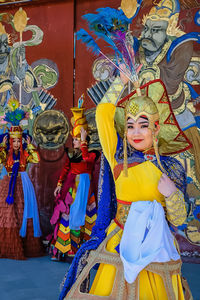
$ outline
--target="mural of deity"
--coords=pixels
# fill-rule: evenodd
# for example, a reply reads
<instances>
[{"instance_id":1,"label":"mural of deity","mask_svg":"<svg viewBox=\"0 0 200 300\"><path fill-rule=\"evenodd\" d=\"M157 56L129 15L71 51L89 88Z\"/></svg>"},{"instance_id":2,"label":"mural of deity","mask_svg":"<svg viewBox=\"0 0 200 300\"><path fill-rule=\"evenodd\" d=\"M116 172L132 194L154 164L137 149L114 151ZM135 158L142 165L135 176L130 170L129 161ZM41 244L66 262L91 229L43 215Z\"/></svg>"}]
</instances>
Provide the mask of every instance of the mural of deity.
<instances>
[{"instance_id":1,"label":"mural of deity","mask_svg":"<svg viewBox=\"0 0 200 300\"><path fill-rule=\"evenodd\" d=\"M18 99L30 114L28 129L31 131L34 119L38 113L51 108L56 104L56 99L46 91L52 88L57 83L58 77L58 70L56 64L48 59L44 59L34 62L30 66L26 59L26 47L36 46L43 42L43 31L36 25L27 25L28 20L25 10L20 9L13 15L5 13L0 14L0 113L3 114L8 101L11 96ZM29 31L32 33L30 40L23 40L22 33ZM7 33L6 29L10 31L12 33ZM18 42L15 41L19 38Z\"/></svg>"},{"instance_id":2,"label":"mural of deity","mask_svg":"<svg viewBox=\"0 0 200 300\"><path fill-rule=\"evenodd\" d=\"M195 116L197 112L195 106L199 96L192 86L200 84L199 70L200 66L200 57L195 55L193 48L195 39L199 43L199 35L196 33L186 33L181 30L178 25L180 9L178 1L174 0L167 0L165 1L160 1L157 5L153 7L147 15L143 17L143 23L144 27L140 37L139 59L142 64L142 68L140 72L140 79L146 81L160 78L164 82L169 95L172 107L179 125L186 135L192 144L192 148L184 153L176 156L186 168L188 179L188 220L182 228L175 230L183 252L187 257L187 247L184 242L184 237L193 244L194 249L198 249L194 245L200 245L200 235L199 231L200 225L198 211L200 211L200 161L199 157L200 141L199 129L197 125Z\"/></svg>"}]
</instances>

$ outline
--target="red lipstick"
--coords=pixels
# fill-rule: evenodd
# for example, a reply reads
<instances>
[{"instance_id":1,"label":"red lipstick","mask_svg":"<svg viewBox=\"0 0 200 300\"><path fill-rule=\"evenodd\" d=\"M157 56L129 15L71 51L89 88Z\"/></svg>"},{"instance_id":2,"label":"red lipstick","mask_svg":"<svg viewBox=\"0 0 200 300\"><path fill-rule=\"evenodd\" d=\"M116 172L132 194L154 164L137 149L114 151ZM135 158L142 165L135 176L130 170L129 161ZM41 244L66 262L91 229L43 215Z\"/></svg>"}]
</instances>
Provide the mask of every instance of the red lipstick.
<instances>
[{"instance_id":1,"label":"red lipstick","mask_svg":"<svg viewBox=\"0 0 200 300\"><path fill-rule=\"evenodd\" d=\"M134 139L133 142L135 143L139 143L144 140L142 139Z\"/></svg>"}]
</instances>

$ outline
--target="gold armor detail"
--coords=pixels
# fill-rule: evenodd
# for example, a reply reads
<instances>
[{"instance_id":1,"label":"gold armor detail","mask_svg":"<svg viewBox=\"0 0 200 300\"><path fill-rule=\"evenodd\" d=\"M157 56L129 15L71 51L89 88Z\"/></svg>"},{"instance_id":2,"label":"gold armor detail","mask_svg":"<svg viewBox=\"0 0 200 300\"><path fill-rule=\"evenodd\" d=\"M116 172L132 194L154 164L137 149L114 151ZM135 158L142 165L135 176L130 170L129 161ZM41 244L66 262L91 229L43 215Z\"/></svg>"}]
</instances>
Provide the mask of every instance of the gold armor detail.
<instances>
[{"instance_id":1,"label":"gold armor detail","mask_svg":"<svg viewBox=\"0 0 200 300\"><path fill-rule=\"evenodd\" d=\"M139 111L139 107L136 103L132 101L129 106L129 110L130 114L133 114L131 115L136 116Z\"/></svg>"},{"instance_id":2,"label":"gold armor detail","mask_svg":"<svg viewBox=\"0 0 200 300\"><path fill-rule=\"evenodd\" d=\"M176 192L172 193L172 195L170 196L165 198L167 211L167 218L169 221L171 223L176 226L182 225L184 222L187 216L187 212L186 211L184 197L183 193L179 190L177 188Z\"/></svg>"},{"instance_id":3,"label":"gold armor detail","mask_svg":"<svg viewBox=\"0 0 200 300\"><path fill-rule=\"evenodd\" d=\"M115 218L118 223L124 226L126 222L129 212L130 208L130 204L129 203L125 204L123 203L117 202L117 209L116 218Z\"/></svg>"}]
</instances>

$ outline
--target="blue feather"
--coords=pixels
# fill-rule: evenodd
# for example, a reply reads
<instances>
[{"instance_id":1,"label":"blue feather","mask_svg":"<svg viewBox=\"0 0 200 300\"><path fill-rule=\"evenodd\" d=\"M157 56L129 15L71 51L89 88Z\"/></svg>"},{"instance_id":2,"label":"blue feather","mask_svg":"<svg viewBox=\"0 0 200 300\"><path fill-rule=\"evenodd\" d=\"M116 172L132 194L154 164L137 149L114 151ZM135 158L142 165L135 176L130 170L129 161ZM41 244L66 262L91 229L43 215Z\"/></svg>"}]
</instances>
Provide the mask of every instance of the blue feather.
<instances>
[{"instance_id":1,"label":"blue feather","mask_svg":"<svg viewBox=\"0 0 200 300\"><path fill-rule=\"evenodd\" d=\"M108 28L109 24L109 20L103 17L98 14L94 14L90 13L89 14L83 15L82 18L87 21L88 25L91 31L91 29L93 29L96 24L100 24L104 27Z\"/></svg>"},{"instance_id":2,"label":"blue feather","mask_svg":"<svg viewBox=\"0 0 200 300\"><path fill-rule=\"evenodd\" d=\"M125 31L128 29L128 24L132 22L125 16L122 10L118 10L109 7L105 8L100 8L96 10L98 14L87 14L81 17L87 21L89 28L97 37L97 39L102 39L108 44L109 44L114 51L115 53L115 59L118 60L123 61L123 55L119 50L117 46L114 41L114 37L116 30L116 27L119 27L117 30L120 31L120 27ZM124 24L127 27L123 27Z\"/></svg>"},{"instance_id":3,"label":"blue feather","mask_svg":"<svg viewBox=\"0 0 200 300\"><path fill-rule=\"evenodd\" d=\"M83 29L80 29L76 34L77 40L81 40L82 43L86 44L87 49L89 50L96 55L98 55L100 53L100 49L99 47L92 36L87 33L88 32Z\"/></svg>"},{"instance_id":4,"label":"blue feather","mask_svg":"<svg viewBox=\"0 0 200 300\"><path fill-rule=\"evenodd\" d=\"M99 17L100 19L103 18L107 19L107 22L109 22L111 26L112 24L114 19L118 20L123 24L130 24L132 21L132 19L128 19L125 15L123 11L120 8L120 10L108 7L104 7L106 8L100 8L96 10L99 14Z\"/></svg>"},{"instance_id":5,"label":"blue feather","mask_svg":"<svg viewBox=\"0 0 200 300\"><path fill-rule=\"evenodd\" d=\"M135 74L135 69L133 64L134 60L133 61L126 43L126 37L125 35L128 30L128 26L132 21L133 18L129 19L126 17L123 11L108 7L104 8L100 8L96 10L97 14L93 14L89 13L81 17L87 21L89 29L92 33L96 35L96 39L103 39L112 49L115 53L115 61L116 65L123 63L129 68L132 74ZM77 34L77 39L80 40L87 45L87 48L96 54L99 54L101 50L96 43L95 39L91 36L82 28ZM135 37L134 42L133 49L135 53L138 51L139 44L137 39ZM142 0L137 0L138 6L139 10Z\"/></svg>"},{"instance_id":6,"label":"blue feather","mask_svg":"<svg viewBox=\"0 0 200 300\"><path fill-rule=\"evenodd\" d=\"M117 51L117 49L112 39L112 37L110 31L113 26L113 22L111 25L111 20L105 16L101 16L100 14L87 14L82 17L82 18L86 20L88 24L89 28L97 37L98 38L102 39L106 42L112 47L114 51Z\"/></svg>"},{"instance_id":7,"label":"blue feather","mask_svg":"<svg viewBox=\"0 0 200 300\"><path fill-rule=\"evenodd\" d=\"M122 28L123 32L124 31L124 27L123 26L127 26L125 28L127 29L132 20L127 18L124 14L122 10L119 10L108 7L104 8L100 8L96 10L98 14L87 14L81 17L87 21L89 28L89 29L93 31L98 35L99 32L106 34L115 30L116 24L117 22L117 26L122 26ZM117 29L120 30L120 28Z\"/></svg>"},{"instance_id":8,"label":"blue feather","mask_svg":"<svg viewBox=\"0 0 200 300\"><path fill-rule=\"evenodd\" d=\"M114 51L118 51L118 50L114 42L113 41L109 32L106 34L104 34L100 32L96 33L98 32L94 32L98 39L100 39L100 38L104 40L106 42L112 47Z\"/></svg>"},{"instance_id":9,"label":"blue feather","mask_svg":"<svg viewBox=\"0 0 200 300\"><path fill-rule=\"evenodd\" d=\"M14 199L13 196L9 196L9 194L6 199L6 203L9 205L13 204L14 203Z\"/></svg>"},{"instance_id":10,"label":"blue feather","mask_svg":"<svg viewBox=\"0 0 200 300\"><path fill-rule=\"evenodd\" d=\"M200 33L198 32L193 32L185 34L178 38L174 40L169 48L168 52L167 53L167 62L168 64L174 51L177 47L184 43L192 40L198 42L196 43L200 43Z\"/></svg>"},{"instance_id":11,"label":"blue feather","mask_svg":"<svg viewBox=\"0 0 200 300\"><path fill-rule=\"evenodd\" d=\"M15 109L17 110L10 112L9 110L5 115L5 116L4 120L10 123L14 126L19 126L20 121L25 117L25 113L24 111L20 109Z\"/></svg>"}]
</instances>

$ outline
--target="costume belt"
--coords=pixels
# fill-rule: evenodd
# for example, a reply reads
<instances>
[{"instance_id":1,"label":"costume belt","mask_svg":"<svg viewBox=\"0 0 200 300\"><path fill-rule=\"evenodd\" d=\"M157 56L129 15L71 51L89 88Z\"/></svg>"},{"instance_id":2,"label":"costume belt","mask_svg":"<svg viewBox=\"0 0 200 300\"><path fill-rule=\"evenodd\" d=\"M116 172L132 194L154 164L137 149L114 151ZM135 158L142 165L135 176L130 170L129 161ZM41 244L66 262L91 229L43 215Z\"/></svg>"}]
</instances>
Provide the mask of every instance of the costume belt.
<instances>
[{"instance_id":1,"label":"costume belt","mask_svg":"<svg viewBox=\"0 0 200 300\"><path fill-rule=\"evenodd\" d=\"M117 225L122 229L124 229L124 226L126 222L132 202L129 202L117 199L117 211L116 216L114 220Z\"/></svg>"},{"instance_id":2,"label":"costume belt","mask_svg":"<svg viewBox=\"0 0 200 300\"><path fill-rule=\"evenodd\" d=\"M12 176L12 172L8 172L7 174L10 178ZM20 173L18 173L17 176L18 178L20 175Z\"/></svg>"}]
</instances>

